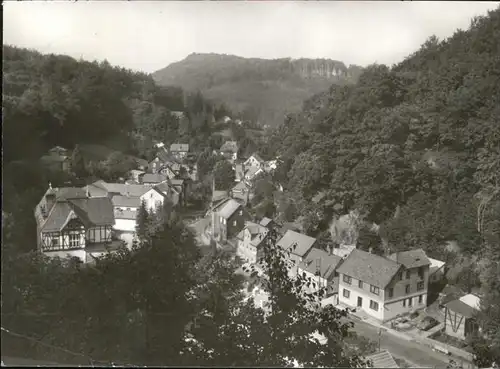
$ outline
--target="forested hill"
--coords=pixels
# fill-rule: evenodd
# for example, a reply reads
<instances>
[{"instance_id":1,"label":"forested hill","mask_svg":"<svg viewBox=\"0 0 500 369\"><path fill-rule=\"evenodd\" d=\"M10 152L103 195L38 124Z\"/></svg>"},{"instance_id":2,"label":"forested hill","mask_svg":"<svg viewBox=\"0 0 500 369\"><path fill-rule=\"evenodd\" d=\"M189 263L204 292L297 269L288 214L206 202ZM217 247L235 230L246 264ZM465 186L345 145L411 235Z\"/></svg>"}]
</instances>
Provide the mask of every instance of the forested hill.
<instances>
[{"instance_id":1,"label":"forested hill","mask_svg":"<svg viewBox=\"0 0 500 369\"><path fill-rule=\"evenodd\" d=\"M72 148L77 143L107 144L118 150L144 156L153 138L168 143L181 139L190 142L197 137L204 141L195 131L211 115L217 115L217 107L210 103L200 94L186 94L182 89L175 87L158 87L151 76L112 66L106 62L95 62L79 61L64 55L44 55L35 51L3 45L3 147L4 161L20 160L28 158L37 158L49 148L58 145ZM189 124L182 127L169 111L184 111L189 118Z\"/></svg>"},{"instance_id":2,"label":"forested hill","mask_svg":"<svg viewBox=\"0 0 500 369\"><path fill-rule=\"evenodd\" d=\"M355 86L333 86L325 93L316 95L304 104L304 111L293 116L269 138L269 155L279 154L284 161L278 177L287 189L277 210L289 221L300 220L309 234L327 238L331 218L358 209L361 215L357 223L358 247L379 253L421 247L432 257L447 261L453 272L448 274L449 281L469 292L480 290L483 294L482 316L488 335L474 346L480 357L490 357L478 367L491 366L491 359L500 360L500 86L500 7L485 17L474 19L467 31L460 30L447 40L439 41L433 36L415 53L396 66L374 65L366 69ZM325 195L318 203L311 201L319 191ZM379 235L372 233L372 222L380 225ZM386 242L380 243L380 235Z\"/></svg>"},{"instance_id":3,"label":"forested hill","mask_svg":"<svg viewBox=\"0 0 500 369\"><path fill-rule=\"evenodd\" d=\"M382 224L381 231L393 248L425 247L435 255L443 257L445 241L457 241L463 252L472 254L482 250L482 238L478 231L477 217L479 204L486 201L500 187L500 42L500 8L487 17L474 19L469 30L457 32L447 40L439 41L433 36L414 54L392 68L375 64L365 70L355 86L332 86L329 91L315 96L306 102L302 112L292 116L270 139L270 154L280 154L285 162L280 175L289 193L289 203L283 205L282 210L290 220L299 216L308 232L318 234L325 232L333 214L359 209L367 220ZM500 199L498 195L489 202L484 215L483 234L499 247ZM317 205L310 201L321 190L327 196Z\"/></svg>"},{"instance_id":4,"label":"forested hill","mask_svg":"<svg viewBox=\"0 0 500 369\"><path fill-rule=\"evenodd\" d=\"M191 54L182 61L171 64L165 68L153 73L153 77L161 85L177 85L187 90L193 91L200 90L209 98L227 103L232 110L242 113L244 119L262 122L271 126L281 124L285 113L298 111L304 100L314 94L325 90L333 83L340 85L354 82L360 74L361 68L354 65L347 67L343 62L327 59L276 59L272 60L252 58L244 58L232 55L212 54Z\"/></svg>"}]
</instances>

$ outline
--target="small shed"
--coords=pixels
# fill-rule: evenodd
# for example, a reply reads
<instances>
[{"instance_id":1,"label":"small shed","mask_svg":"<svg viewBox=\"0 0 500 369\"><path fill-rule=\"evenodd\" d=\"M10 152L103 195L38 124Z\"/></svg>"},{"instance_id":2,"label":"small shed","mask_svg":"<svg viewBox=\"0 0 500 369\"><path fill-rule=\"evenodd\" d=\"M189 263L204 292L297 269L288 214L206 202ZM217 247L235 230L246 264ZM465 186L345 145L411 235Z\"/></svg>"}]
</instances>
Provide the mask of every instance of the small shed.
<instances>
[{"instance_id":1,"label":"small shed","mask_svg":"<svg viewBox=\"0 0 500 369\"><path fill-rule=\"evenodd\" d=\"M477 295L469 294L458 299L448 302L445 306L445 333L456 338L464 340L472 334L478 331L478 326L476 322L475 316L479 311L480 299Z\"/></svg>"}]
</instances>

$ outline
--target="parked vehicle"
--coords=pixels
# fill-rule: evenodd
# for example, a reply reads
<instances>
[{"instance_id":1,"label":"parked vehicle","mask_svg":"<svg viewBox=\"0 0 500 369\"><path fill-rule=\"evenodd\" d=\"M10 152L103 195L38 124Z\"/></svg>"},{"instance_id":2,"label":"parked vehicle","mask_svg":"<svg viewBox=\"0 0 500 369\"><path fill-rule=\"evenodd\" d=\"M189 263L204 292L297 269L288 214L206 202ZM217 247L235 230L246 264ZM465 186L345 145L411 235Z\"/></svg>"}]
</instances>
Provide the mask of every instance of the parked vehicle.
<instances>
[{"instance_id":1,"label":"parked vehicle","mask_svg":"<svg viewBox=\"0 0 500 369\"><path fill-rule=\"evenodd\" d=\"M435 319L429 316L428 316L424 318L417 326L420 330L427 331L439 324L439 322Z\"/></svg>"}]
</instances>

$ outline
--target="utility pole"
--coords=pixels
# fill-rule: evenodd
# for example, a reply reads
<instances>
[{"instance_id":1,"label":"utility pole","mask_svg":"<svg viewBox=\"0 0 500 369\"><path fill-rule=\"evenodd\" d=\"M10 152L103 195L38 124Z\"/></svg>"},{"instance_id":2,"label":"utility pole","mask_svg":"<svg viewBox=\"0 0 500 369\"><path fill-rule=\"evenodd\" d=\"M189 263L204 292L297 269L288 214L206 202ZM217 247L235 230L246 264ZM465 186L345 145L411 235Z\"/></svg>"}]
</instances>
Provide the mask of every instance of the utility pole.
<instances>
[{"instance_id":1,"label":"utility pole","mask_svg":"<svg viewBox=\"0 0 500 369\"><path fill-rule=\"evenodd\" d=\"M379 338L378 339L378 350L380 353L381 349L381 338L382 330L380 327L378 334Z\"/></svg>"}]
</instances>

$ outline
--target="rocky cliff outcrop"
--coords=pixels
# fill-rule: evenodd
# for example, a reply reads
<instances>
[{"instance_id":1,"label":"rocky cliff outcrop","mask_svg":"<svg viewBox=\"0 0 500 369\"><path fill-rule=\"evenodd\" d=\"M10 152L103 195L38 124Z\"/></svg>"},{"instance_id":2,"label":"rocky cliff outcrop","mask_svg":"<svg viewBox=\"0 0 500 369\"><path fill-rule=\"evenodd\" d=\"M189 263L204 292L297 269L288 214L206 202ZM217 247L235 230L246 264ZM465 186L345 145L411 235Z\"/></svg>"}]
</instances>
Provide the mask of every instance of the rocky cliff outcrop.
<instances>
[{"instance_id":1,"label":"rocky cliff outcrop","mask_svg":"<svg viewBox=\"0 0 500 369\"><path fill-rule=\"evenodd\" d=\"M362 69L354 65L346 66L343 62L329 59L293 59L289 58L275 59L242 58L237 56L221 54L201 54L193 53L180 62L174 63L152 74L158 84L180 86L189 91L201 90L207 97L227 103L231 109L241 112L248 108L260 111L260 120L264 123L274 125L281 122L284 114L295 112L301 107L304 100L317 93L328 89L331 84L345 84L354 83L360 74Z\"/></svg>"}]
</instances>

